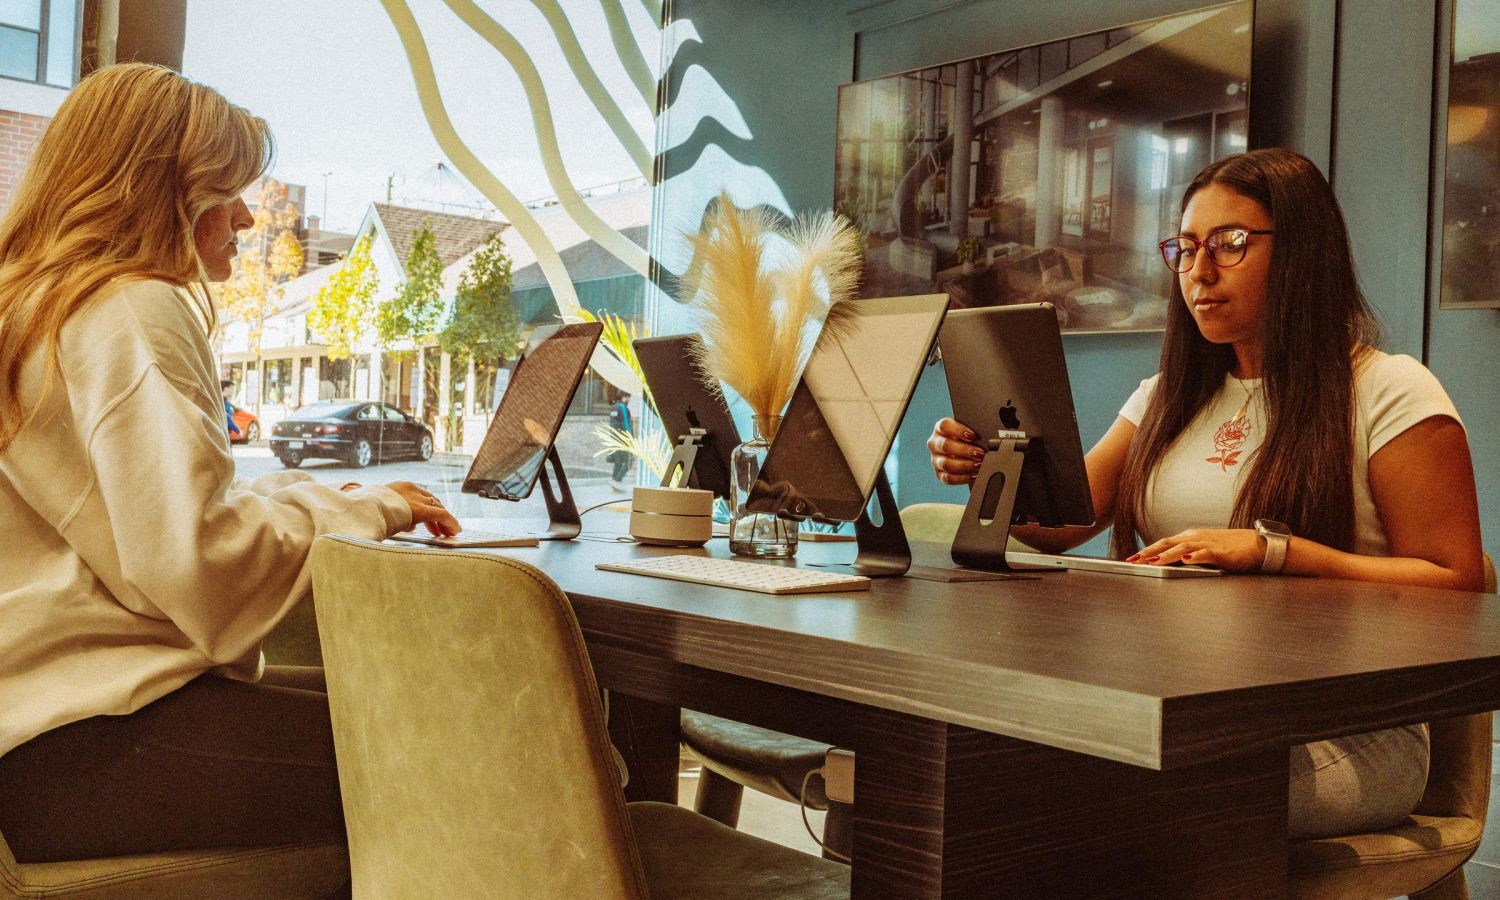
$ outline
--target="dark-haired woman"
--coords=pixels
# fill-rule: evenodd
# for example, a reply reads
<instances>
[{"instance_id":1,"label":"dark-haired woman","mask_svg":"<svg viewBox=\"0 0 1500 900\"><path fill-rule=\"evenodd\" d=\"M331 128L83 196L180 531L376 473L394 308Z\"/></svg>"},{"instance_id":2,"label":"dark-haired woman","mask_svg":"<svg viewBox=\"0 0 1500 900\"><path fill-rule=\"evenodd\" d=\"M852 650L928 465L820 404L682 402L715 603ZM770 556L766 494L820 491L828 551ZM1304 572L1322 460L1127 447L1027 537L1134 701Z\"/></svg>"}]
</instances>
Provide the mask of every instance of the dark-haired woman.
<instances>
[{"instance_id":1,"label":"dark-haired woman","mask_svg":"<svg viewBox=\"0 0 1500 900\"><path fill-rule=\"evenodd\" d=\"M1114 556L1157 565L1183 562L1212 565L1231 572L1316 576L1473 590L1483 586L1483 559L1472 465L1464 428L1442 386L1417 360L1376 350L1379 329L1356 283L1345 225L1330 186L1309 160L1289 150L1267 149L1230 157L1206 167L1185 193L1180 233L1162 243L1163 257L1177 274L1158 374L1143 382L1086 460L1099 525L1088 527L1014 529L1019 539L1048 553L1069 550L1111 525ZM1290 831L1293 837L1327 836L1385 827L1401 820L1419 801L1427 779L1427 727L1418 725L1299 746L1291 756ZM970 483L982 457L971 429L944 418L929 441L933 467L945 484Z\"/></svg>"}]
</instances>

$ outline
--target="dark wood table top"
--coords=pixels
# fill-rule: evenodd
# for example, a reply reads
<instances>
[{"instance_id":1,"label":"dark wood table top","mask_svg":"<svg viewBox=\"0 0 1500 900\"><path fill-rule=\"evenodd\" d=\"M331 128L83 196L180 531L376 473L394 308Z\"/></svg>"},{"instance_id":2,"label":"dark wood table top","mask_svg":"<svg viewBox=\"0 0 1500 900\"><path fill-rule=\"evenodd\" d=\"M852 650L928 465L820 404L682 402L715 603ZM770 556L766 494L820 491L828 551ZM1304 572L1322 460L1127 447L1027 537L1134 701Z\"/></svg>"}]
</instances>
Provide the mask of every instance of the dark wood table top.
<instances>
[{"instance_id":1,"label":"dark wood table top","mask_svg":"<svg viewBox=\"0 0 1500 900\"><path fill-rule=\"evenodd\" d=\"M595 570L594 562L685 551L585 539L499 552L539 565L568 592L589 642L658 655L676 662L1153 768L1167 768L1262 748L1500 707L1500 603L1491 595L1331 580L1256 576L1160 579L1079 572L1049 573L1039 580L947 584L906 578L877 580L870 591L820 595L772 596ZM848 561L853 545L802 544L797 563ZM712 556L729 556L724 539L705 548Z\"/></svg>"}]
</instances>

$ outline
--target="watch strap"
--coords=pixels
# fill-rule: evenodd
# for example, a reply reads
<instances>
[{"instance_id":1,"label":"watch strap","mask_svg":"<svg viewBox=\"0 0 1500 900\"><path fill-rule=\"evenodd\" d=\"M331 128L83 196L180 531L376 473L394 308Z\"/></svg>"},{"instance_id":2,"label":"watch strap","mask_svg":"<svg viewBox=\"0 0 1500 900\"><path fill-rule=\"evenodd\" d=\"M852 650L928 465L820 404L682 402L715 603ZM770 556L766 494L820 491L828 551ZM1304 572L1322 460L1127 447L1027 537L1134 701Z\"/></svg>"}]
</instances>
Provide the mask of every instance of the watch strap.
<instances>
[{"instance_id":1,"label":"watch strap","mask_svg":"<svg viewBox=\"0 0 1500 900\"><path fill-rule=\"evenodd\" d=\"M1261 522L1257 520L1256 527L1257 533L1262 537L1266 544L1265 555L1259 571L1264 574L1280 574L1284 567L1291 536L1279 528L1274 530L1263 526Z\"/></svg>"}]
</instances>

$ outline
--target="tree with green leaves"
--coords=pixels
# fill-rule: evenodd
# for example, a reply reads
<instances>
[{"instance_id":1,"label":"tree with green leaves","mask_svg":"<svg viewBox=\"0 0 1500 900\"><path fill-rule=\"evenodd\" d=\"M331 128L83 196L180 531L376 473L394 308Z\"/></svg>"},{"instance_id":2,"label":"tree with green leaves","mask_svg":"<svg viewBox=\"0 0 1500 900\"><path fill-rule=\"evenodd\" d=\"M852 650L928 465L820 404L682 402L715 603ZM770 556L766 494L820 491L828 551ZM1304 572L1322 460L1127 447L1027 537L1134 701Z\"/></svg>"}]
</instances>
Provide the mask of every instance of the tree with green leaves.
<instances>
[{"instance_id":1,"label":"tree with green leaves","mask_svg":"<svg viewBox=\"0 0 1500 900\"><path fill-rule=\"evenodd\" d=\"M323 338L328 348L328 359L342 359L352 356L354 348L362 338L374 329L378 305L376 298L378 283L377 271L371 256L372 235L368 233L358 239L329 281L315 295L307 319L309 327Z\"/></svg>"},{"instance_id":2,"label":"tree with green leaves","mask_svg":"<svg viewBox=\"0 0 1500 900\"><path fill-rule=\"evenodd\" d=\"M295 231L300 215L295 206L287 203L287 186L268 177L262 183L257 194L253 224L240 235L238 253L233 261L230 278L215 288L216 297L227 318L240 320L248 325L250 346L258 358L266 318L276 315L284 284L302 272L305 257Z\"/></svg>"},{"instance_id":3,"label":"tree with green leaves","mask_svg":"<svg viewBox=\"0 0 1500 900\"><path fill-rule=\"evenodd\" d=\"M436 240L429 221L422 224L415 233L406 264L405 281L396 296L382 304L376 318L377 331L382 344L387 347L404 340L420 343L437 334L443 323L444 303L441 294L443 265L436 249Z\"/></svg>"},{"instance_id":4,"label":"tree with green leaves","mask_svg":"<svg viewBox=\"0 0 1500 900\"><path fill-rule=\"evenodd\" d=\"M512 264L498 233L487 239L474 253L472 261L460 278L451 314L438 339L442 350L456 358L473 358L499 364L516 352L521 338L520 316L511 304Z\"/></svg>"}]
</instances>

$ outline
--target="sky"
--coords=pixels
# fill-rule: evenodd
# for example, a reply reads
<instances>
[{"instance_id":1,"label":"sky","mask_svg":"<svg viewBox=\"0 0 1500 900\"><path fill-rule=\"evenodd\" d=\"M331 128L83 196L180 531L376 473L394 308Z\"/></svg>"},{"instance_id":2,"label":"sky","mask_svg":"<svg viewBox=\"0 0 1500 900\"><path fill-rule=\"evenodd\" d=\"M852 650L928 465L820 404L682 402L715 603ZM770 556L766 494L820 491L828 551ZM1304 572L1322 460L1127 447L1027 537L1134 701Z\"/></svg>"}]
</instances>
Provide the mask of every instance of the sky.
<instances>
[{"instance_id":1,"label":"sky","mask_svg":"<svg viewBox=\"0 0 1500 900\"><path fill-rule=\"evenodd\" d=\"M443 155L426 124L397 34L378 0L189 0L183 74L214 87L269 122L278 146L271 174L280 181L307 186L307 214L326 215L325 228L353 232L371 201L384 201L388 177L394 176L393 198L485 201L459 179L444 186L432 170ZM522 201L555 195L545 176L527 102L518 77L505 59L437 0L408 0L427 41L446 106L463 140ZM532 3L521 0L477 0L480 6L521 41L542 74L566 166L574 186L582 189L640 175L574 78L545 19ZM653 146L650 110L628 81L610 39L599 0L558 0L598 75L646 143ZM661 40L641 0L620 0L650 66L657 68Z\"/></svg>"}]
</instances>

